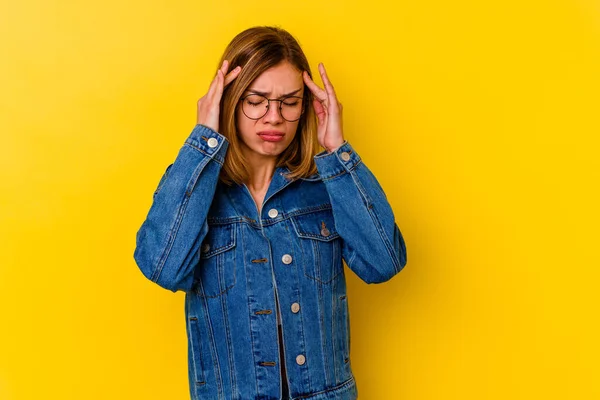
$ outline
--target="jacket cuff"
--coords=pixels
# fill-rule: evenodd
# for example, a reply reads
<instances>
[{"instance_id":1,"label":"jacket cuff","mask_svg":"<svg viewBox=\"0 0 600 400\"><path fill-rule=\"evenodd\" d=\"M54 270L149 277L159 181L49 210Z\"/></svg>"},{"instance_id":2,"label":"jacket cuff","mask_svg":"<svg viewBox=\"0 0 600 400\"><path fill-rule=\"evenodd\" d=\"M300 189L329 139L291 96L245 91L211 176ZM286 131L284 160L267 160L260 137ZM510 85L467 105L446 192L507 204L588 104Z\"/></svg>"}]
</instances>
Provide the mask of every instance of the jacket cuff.
<instances>
[{"instance_id":1,"label":"jacket cuff","mask_svg":"<svg viewBox=\"0 0 600 400\"><path fill-rule=\"evenodd\" d=\"M313 157L320 175L322 179L327 179L347 172L351 172L361 161L360 157L354 150L347 140L344 143L334 151L330 153L326 150L323 151L317 154Z\"/></svg>"},{"instance_id":2,"label":"jacket cuff","mask_svg":"<svg viewBox=\"0 0 600 400\"><path fill-rule=\"evenodd\" d=\"M197 124L192 131L184 143L208 156L212 158L221 164L224 163L225 156L229 143L226 137L211 128L201 124Z\"/></svg>"}]
</instances>

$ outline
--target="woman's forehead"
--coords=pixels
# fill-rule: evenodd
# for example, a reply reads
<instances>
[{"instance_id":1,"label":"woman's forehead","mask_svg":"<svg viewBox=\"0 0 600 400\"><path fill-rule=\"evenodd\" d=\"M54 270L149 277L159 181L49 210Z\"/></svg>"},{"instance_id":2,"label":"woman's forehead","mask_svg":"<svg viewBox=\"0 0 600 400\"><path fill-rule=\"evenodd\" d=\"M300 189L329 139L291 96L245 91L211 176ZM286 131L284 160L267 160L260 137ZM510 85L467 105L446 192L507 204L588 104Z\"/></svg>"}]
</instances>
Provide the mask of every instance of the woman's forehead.
<instances>
[{"instance_id":1,"label":"woman's forehead","mask_svg":"<svg viewBox=\"0 0 600 400\"><path fill-rule=\"evenodd\" d=\"M249 86L247 90L251 91L255 91L268 94L287 94L297 90L303 88L303 80L301 72L290 64L286 62L277 65L266 70L253 81Z\"/></svg>"}]
</instances>

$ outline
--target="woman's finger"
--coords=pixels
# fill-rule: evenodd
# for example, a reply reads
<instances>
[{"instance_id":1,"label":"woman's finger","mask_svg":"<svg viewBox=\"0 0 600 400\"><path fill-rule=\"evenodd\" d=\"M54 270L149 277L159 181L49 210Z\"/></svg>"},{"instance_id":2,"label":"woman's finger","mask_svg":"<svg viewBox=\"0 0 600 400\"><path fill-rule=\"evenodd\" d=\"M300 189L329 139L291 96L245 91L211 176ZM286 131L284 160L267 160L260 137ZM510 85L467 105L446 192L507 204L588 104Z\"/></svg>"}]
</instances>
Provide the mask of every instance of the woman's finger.
<instances>
[{"instance_id":1,"label":"woman's finger","mask_svg":"<svg viewBox=\"0 0 600 400\"><path fill-rule=\"evenodd\" d=\"M219 73L217 73L211 82L207 91L207 95L212 95L213 92L217 82L218 74Z\"/></svg>"},{"instance_id":2,"label":"woman's finger","mask_svg":"<svg viewBox=\"0 0 600 400\"><path fill-rule=\"evenodd\" d=\"M226 86L231 82L238 76L241 71L241 67L239 66L238 66L235 68L226 75L225 79L224 86Z\"/></svg>"},{"instance_id":3,"label":"woman's finger","mask_svg":"<svg viewBox=\"0 0 600 400\"><path fill-rule=\"evenodd\" d=\"M331 100L330 102L333 106L337 108L338 107L338 103L334 88L329 79L325 70L323 63L319 63L319 70L328 96Z\"/></svg>"},{"instance_id":4,"label":"woman's finger","mask_svg":"<svg viewBox=\"0 0 600 400\"><path fill-rule=\"evenodd\" d=\"M215 99L217 102L220 101L223 92L224 84L224 74L222 70L220 68L217 73L217 83L215 91L216 99Z\"/></svg>"},{"instance_id":5,"label":"woman's finger","mask_svg":"<svg viewBox=\"0 0 600 400\"><path fill-rule=\"evenodd\" d=\"M327 116L326 111L323 105L319 100L315 99L313 101L313 106L316 114L318 118L320 124L325 120L323 119Z\"/></svg>"},{"instance_id":6,"label":"woman's finger","mask_svg":"<svg viewBox=\"0 0 600 400\"><path fill-rule=\"evenodd\" d=\"M229 66L229 62L228 60L224 60L220 68L224 76L227 72L228 66Z\"/></svg>"},{"instance_id":7,"label":"woman's finger","mask_svg":"<svg viewBox=\"0 0 600 400\"><path fill-rule=\"evenodd\" d=\"M218 69L217 72L214 77L210 84L206 94L207 97L211 97L213 96L216 89L216 87L218 83L218 81L220 69Z\"/></svg>"},{"instance_id":8,"label":"woman's finger","mask_svg":"<svg viewBox=\"0 0 600 400\"><path fill-rule=\"evenodd\" d=\"M307 71L304 71L303 76L305 83L318 100L322 102L326 100L327 98L327 93L312 81Z\"/></svg>"}]
</instances>

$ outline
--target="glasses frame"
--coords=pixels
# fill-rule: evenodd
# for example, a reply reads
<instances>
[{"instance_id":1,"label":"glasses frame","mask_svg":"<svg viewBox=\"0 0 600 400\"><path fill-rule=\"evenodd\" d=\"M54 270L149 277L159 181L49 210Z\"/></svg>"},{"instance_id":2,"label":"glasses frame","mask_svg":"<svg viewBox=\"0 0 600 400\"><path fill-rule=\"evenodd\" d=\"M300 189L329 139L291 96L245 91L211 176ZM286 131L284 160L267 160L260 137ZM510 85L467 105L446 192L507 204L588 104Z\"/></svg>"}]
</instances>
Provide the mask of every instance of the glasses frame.
<instances>
[{"instance_id":1,"label":"glasses frame","mask_svg":"<svg viewBox=\"0 0 600 400\"><path fill-rule=\"evenodd\" d=\"M254 120L258 120L264 117L268 112L270 108L270 104L272 101L279 102L279 108L278 106L280 116L286 121L293 122L297 121L301 118L304 113L305 109L305 98L300 96L287 96L282 99L270 99L260 94L255 93L251 93L240 98L240 102L242 102L242 111L245 116L250 119ZM253 118L247 115L244 110L244 106L243 102L246 98L251 96L260 96L267 100L268 102L263 115L257 118ZM301 99L302 103L302 107L300 115L297 119L293 120L289 120L284 117L282 111L282 105L284 101L291 98Z\"/></svg>"}]
</instances>

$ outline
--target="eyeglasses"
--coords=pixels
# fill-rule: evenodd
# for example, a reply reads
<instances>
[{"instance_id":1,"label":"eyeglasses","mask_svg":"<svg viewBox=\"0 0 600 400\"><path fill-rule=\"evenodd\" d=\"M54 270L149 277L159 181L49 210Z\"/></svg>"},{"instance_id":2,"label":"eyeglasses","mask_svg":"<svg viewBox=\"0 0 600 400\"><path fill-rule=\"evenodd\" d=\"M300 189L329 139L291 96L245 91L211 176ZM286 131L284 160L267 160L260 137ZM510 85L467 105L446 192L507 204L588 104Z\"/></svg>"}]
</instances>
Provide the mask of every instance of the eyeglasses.
<instances>
[{"instance_id":1,"label":"eyeglasses","mask_svg":"<svg viewBox=\"0 0 600 400\"><path fill-rule=\"evenodd\" d=\"M286 121L291 122L297 121L302 115L304 110L303 103L303 98L298 96L289 96L283 99L269 99L264 96L256 94L250 94L241 98L243 113L250 119L257 120L265 116L269 110L270 104L273 101L280 102L279 107L280 114Z\"/></svg>"}]
</instances>

